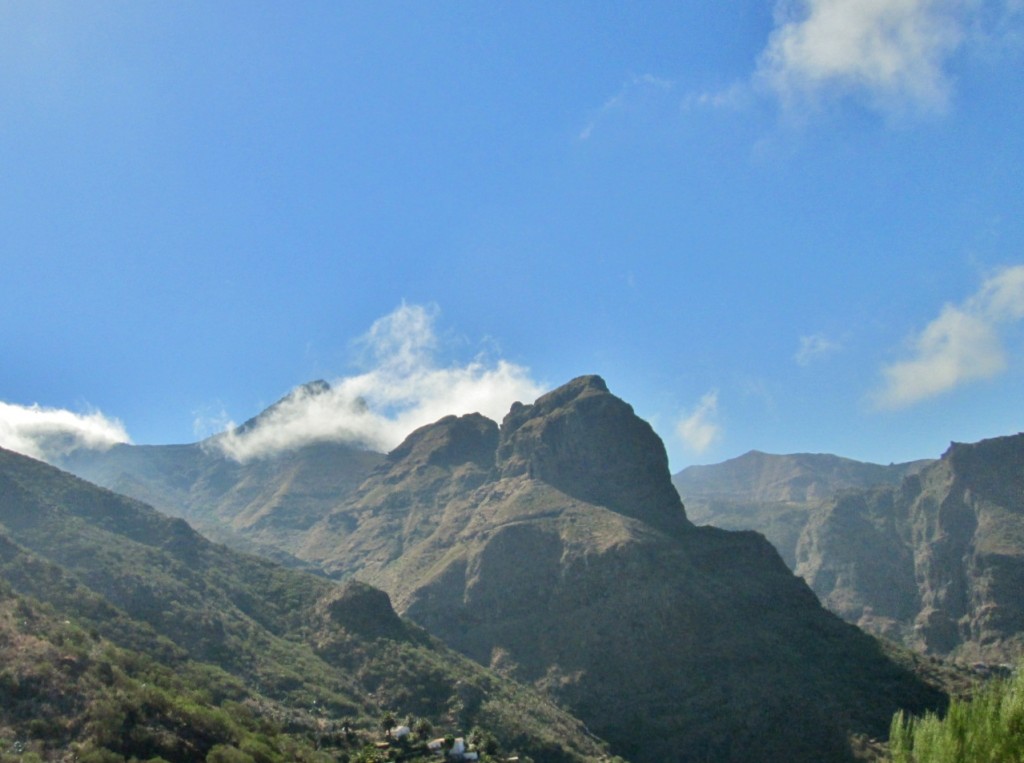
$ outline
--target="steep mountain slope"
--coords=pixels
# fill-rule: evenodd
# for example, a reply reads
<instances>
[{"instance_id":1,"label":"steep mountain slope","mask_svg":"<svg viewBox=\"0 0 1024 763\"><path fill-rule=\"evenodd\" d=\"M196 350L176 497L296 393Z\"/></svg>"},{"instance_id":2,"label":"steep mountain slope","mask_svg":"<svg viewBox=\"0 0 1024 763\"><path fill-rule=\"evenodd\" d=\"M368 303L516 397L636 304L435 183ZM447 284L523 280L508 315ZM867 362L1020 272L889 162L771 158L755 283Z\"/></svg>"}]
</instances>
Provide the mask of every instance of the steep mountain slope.
<instances>
[{"instance_id":1,"label":"steep mountain slope","mask_svg":"<svg viewBox=\"0 0 1024 763\"><path fill-rule=\"evenodd\" d=\"M1016 660L1024 651L1024 434L966 444L953 444L941 459L897 485L843 493L814 512L797 546L797 569L832 610L868 629L900 636L920 649L933 653L994 661Z\"/></svg>"},{"instance_id":2,"label":"steep mountain slope","mask_svg":"<svg viewBox=\"0 0 1024 763\"><path fill-rule=\"evenodd\" d=\"M356 576L388 590L398 609L473 659L542 688L578 714L619 753L639 761L839 761L849 759L848 734L884 736L894 709L941 705L942 697L889 659L875 640L826 612L760 535L692 526L671 484L663 445L652 430L597 377L581 377L528 405L516 404L499 427L481 416L449 417L413 433L343 505L312 527L298 553L338 577Z\"/></svg>"},{"instance_id":3,"label":"steep mountain slope","mask_svg":"<svg viewBox=\"0 0 1024 763\"><path fill-rule=\"evenodd\" d=\"M840 491L852 488L867 488L877 485L898 485L903 477L918 471L931 462L926 460L886 466L860 462L827 454L803 454L777 455L751 451L746 454L719 464L690 466L673 476L673 483L686 504L689 516L696 523L736 530L755 530L765 535L792 569L796 567L796 546L813 510Z\"/></svg>"},{"instance_id":4,"label":"steep mountain slope","mask_svg":"<svg viewBox=\"0 0 1024 763\"><path fill-rule=\"evenodd\" d=\"M143 504L99 488L34 460L0 450L0 582L20 597L33 597L63 617L113 644L181 674L223 672L236 700L250 700L271 721L284 724L308 740L346 719L367 729L384 710L427 717L440 728L468 728L478 724L494 731L500 739L546 761L598 759L604 752L578 722L533 692L494 675L445 648L420 629L398 618L384 594L354 581L343 586L232 551L201 538L183 520L164 517ZM137 713L110 744L123 753L130 744L140 717ZM159 753L171 760L203 759L192 753Z\"/></svg>"},{"instance_id":5,"label":"steep mountain slope","mask_svg":"<svg viewBox=\"0 0 1024 763\"><path fill-rule=\"evenodd\" d=\"M165 665L142 652L117 646L71 616L16 593L0 579L0 759L7 761L25 760L96 761L122 760L127 757L173 761L203 761L209 753L234 754L244 760L249 752L268 762L304 761L328 763L336 758L328 752L334 724L311 715L283 726L283 709L213 666L180 659Z\"/></svg>"},{"instance_id":6,"label":"steep mountain slope","mask_svg":"<svg viewBox=\"0 0 1024 763\"><path fill-rule=\"evenodd\" d=\"M196 444L153 446L118 445L106 451L80 450L70 453L56 465L96 484L144 502L172 516L183 517L209 537L244 551L253 552L294 567L298 562L290 552L298 537L354 488L382 461L383 455L346 445L322 441L271 456L239 462L225 455L216 436ZM316 395L330 388L320 380L302 386L235 430L239 434L253 429L296 395Z\"/></svg>"}]
</instances>

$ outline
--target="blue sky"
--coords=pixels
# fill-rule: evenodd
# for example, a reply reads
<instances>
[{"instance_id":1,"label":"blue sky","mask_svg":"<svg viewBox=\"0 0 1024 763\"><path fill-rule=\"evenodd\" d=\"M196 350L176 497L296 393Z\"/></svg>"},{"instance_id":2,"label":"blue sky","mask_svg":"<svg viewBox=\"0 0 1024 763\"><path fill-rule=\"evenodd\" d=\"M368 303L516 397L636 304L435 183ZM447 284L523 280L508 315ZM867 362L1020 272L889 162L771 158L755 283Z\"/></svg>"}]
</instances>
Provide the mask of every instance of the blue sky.
<instances>
[{"instance_id":1,"label":"blue sky","mask_svg":"<svg viewBox=\"0 0 1024 763\"><path fill-rule=\"evenodd\" d=\"M882 463L937 456L949 444L1024 430L1024 4L1019 0L815 0L777 2L728 3L79 3L0 3L0 444L41 456L57 444L188 442L247 418L306 380L325 377L338 389L325 399L302 401L258 443L237 443L239 457L313 438L348 438L383 449L430 417L479 409L498 418L508 405L585 373L598 373L662 434L674 470L746 452L828 452Z\"/></svg>"}]
</instances>

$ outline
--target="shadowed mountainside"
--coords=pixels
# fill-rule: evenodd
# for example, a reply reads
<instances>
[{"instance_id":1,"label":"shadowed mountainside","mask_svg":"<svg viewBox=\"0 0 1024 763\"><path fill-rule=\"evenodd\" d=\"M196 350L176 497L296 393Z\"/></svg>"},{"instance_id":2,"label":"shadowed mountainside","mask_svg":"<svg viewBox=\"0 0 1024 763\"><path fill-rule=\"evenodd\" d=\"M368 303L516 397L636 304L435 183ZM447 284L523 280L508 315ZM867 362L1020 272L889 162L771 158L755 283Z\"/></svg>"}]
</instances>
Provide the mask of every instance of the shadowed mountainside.
<instances>
[{"instance_id":1,"label":"shadowed mountainside","mask_svg":"<svg viewBox=\"0 0 1024 763\"><path fill-rule=\"evenodd\" d=\"M342 585L217 546L196 534L183 520L165 517L143 504L92 485L40 462L0 449L0 589L41 603L44 608L129 654L143 655L148 662L184 675L223 675L218 681L231 687L221 698L243 703L269 723L283 724L314 747L324 728L338 728L343 720L362 730L373 727L384 710L428 718L439 728L468 729L476 724L492 730L504 743L545 761L597 759L605 753L579 722L536 693L490 673L452 651L394 613L386 595L354 580ZM103 746L126 754L136 754L140 733L156 745L161 734L145 732L144 707L132 708ZM173 744L160 754L171 760L202 760L216 736L192 749ZM28 732L53 739L54 729L25 725ZM0 693L12 691L10 682L0 681ZM32 684L18 681L17 692L25 692ZM30 692L31 708L44 700ZM86 714L80 733L91 730Z\"/></svg>"},{"instance_id":2,"label":"shadowed mountainside","mask_svg":"<svg viewBox=\"0 0 1024 763\"><path fill-rule=\"evenodd\" d=\"M413 433L344 503L311 529L297 554L339 577L356 576L389 591L398 609L471 658L545 690L576 713L618 753L635 760L810 761L849 759L848 734L884 736L895 708L941 705L943 698L890 659L875 640L823 610L804 582L792 575L772 547L759 535L692 526L671 483L663 446L651 428L596 377L581 377L528 405L515 405L500 427L480 416L449 417Z\"/></svg>"}]
</instances>

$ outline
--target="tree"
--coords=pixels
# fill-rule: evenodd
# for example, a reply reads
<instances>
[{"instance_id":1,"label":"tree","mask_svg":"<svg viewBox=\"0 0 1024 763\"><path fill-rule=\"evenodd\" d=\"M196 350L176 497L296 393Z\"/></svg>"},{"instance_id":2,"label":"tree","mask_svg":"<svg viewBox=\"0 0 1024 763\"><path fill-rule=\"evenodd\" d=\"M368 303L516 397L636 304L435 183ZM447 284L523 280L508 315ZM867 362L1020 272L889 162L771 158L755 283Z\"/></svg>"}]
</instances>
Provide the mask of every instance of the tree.
<instances>
[{"instance_id":1,"label":"tree","mask_svg":"<svg viewBox=\"0 0 1024 763\"><path fill-rule=\"evenodd\" d=\"M995 680L986 685L970 700L953 700L944 718L930 712L921 718L907 717L901 710L894 716L890 733L890 749L893 763L943 763L950 760L959 763L1024 760L1024 663L1011 680Z\"/></svg>"},{"instance_id":2,"label":"tree","mask_svg":"<svg viewBox=\"0 0 1024 763\"><path fill-rule=\"evenodd\" d=\"M433 731L433 727L429 720L422 718L414 723L413 731L421 740L425 740L430 736Z\"/></svg>"},{"instance_id":3,"label":"tree","mask_svg":"<svg viewBox=\"0 0 1024 763\"><path fill-rule=\"evenodd\" d=\"M487 755L492 756L496 754L499 746L496 737L488 731L479 727L475 727L469 734L469 741L477 750Z\"/></svg>"},{"instance_id":4,"label":"tree","mask_svg":"<svg viewBox=\"0 0 1024 763\"><path fill-rule=\"evenodd\" d=\"M396 726L396 718L392 712L387 711L381 719L380 726L386 738L391 738L391 730Z\"/></svg>"}]
</instances>

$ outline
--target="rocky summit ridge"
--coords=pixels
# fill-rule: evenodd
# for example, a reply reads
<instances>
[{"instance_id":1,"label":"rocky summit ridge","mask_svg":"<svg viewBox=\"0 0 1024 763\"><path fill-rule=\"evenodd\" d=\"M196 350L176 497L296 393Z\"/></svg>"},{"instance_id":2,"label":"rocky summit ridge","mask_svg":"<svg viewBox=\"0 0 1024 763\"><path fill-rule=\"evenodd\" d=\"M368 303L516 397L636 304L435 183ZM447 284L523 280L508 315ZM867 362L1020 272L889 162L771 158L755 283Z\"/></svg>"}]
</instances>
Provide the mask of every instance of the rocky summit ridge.
<instances>
[{"instance_id":1,"label":"rocky summit ridge","mask_svg":"<svg viewBox=\"0 0 1024 763\"><path fill-rule=\"evenodd\" d=\"M692 526L671 483L664 447L652 430L595 375L574 380L529 405L515 404L500 426L477 415L449 417L414 432L349 497L312 528L296 554L338 578L358 577L388 592L397 609L462 653L509 676L536 685L570 709L629 760L812 761L849 759L849 734L883 736L896 707L920 708L941 704L941 696L889 659L876 641L827 612L761 535Z\"/></svg>"},{"instance_id":2,"label":"rocky summit ridge","mask_svg":"<svg viewBox=\"0 0 1024 763\"><path fill-rule=\"evenodd\" d=\"M686 527L684 508L669 476L667 455L660 440L649 424L635 415L633 407L611 394L601 376L581 376L541 397L532 405L514 404L501 424L501 436L496 456L501 478L526 475L544 482L572 496L665 529L678 530Z\"/></svg>"}]
</instances>

